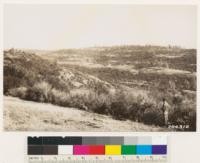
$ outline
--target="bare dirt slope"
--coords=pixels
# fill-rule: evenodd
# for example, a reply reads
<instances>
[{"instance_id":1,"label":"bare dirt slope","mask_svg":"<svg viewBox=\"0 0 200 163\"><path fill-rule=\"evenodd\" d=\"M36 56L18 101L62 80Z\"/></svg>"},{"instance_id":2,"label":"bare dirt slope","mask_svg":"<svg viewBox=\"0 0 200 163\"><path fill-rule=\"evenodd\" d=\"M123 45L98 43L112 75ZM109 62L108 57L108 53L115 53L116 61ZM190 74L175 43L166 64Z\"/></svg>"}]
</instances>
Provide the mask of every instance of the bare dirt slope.
<instances>
[{"instance_id":1,"label":"bare dirt slope","mask_svg":"<svg viewBox=\"0 0 200 163\"><path fill-rule=\"evenodd\" d=\"M158 127L145 125L140 123L128 121L121 121L112 119L112 117L93 113L89 113L89 112L76 109L57 106L50 104L37 103L35 102L21 100L13 97L5 96L4 99L4 129L7 131L14 131L18 130L23 131L130 131L134 131L132 132L139 131L160 131L167 130Z\"/></svg>"}]
</instances>

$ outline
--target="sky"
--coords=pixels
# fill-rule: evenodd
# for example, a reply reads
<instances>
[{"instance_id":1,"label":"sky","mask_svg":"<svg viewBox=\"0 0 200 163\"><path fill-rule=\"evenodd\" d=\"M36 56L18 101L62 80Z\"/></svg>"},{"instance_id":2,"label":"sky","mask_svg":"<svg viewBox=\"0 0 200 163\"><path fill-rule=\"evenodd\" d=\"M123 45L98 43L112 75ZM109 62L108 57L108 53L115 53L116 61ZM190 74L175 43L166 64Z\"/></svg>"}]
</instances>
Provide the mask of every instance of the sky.
<instances>
[{"instance_id":1,"label":"sky","mask_svg":"<svg viewBox=\"0 0 200 163\"><path fill-rule=\"evenodd\" d=\"M197 10L196 6L188 5L85 5L66 5L44 4L6 4L4 7L4 48L17 48L40 49L53 49L76 48L99 46L127 45L146 45L146 44L167 46L168 45L175 45L187 48L196 48L197 44Z\"/></svg>"}]
</instances>

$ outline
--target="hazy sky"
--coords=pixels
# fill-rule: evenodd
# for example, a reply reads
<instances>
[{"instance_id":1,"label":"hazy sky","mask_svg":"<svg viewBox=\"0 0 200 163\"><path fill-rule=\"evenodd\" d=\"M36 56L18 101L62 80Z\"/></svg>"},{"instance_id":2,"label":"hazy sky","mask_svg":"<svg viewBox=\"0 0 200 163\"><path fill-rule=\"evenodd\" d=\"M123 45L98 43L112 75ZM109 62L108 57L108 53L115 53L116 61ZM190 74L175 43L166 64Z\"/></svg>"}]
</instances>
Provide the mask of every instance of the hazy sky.
<instances>
[{"instance_id":1,"label":"hazy sky","mask_svg":"<svg viewBox=\"0 0 200 163\"><path fill-rule=\"evenodd\" d=\"M167 44L177 45L188 48L196 48L197 32L197 10L195 6L177 6L171 5L166 6L154 5L76 5L36 5L30 4L24 5L20 4L16 5L7 5L4 6L4 47L7 48L13 47L18 48L50 49L82 47L103 46L130 44L140 44L169 45Z\"/></svg>"}]
</instances>

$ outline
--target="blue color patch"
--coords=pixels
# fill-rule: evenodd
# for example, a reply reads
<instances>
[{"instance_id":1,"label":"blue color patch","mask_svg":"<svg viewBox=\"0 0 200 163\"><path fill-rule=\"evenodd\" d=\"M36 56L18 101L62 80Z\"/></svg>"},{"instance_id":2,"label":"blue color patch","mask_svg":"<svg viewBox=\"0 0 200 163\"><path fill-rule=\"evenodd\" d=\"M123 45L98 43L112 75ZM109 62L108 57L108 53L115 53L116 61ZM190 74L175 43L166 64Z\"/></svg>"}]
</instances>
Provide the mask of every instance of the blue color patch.
<instances>
[{"instance_id":1,"label":"blue color patch","mask_svg":"<svg viewBox=\"0 0 200 163\"><path fill-rule=\"evenodd\" d=\"M152 145L137 145L136 148L136 154L139 155L152 155Z\"/></svg>"}]
</instances>

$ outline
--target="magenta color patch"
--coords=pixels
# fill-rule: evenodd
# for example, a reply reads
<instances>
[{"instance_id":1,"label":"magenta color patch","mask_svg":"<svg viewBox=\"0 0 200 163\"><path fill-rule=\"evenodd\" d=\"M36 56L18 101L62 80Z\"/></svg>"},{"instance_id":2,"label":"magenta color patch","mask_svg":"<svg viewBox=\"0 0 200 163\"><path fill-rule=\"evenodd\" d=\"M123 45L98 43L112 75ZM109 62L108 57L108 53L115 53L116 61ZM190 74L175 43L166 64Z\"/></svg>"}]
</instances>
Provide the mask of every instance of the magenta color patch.
<instances>
[{"instance_id":1,"label":"magenta color patch","mask_svg":"<svg viewBox=\"0 0 200 163\"><path fill-rule=\"evenodd\" d=\"M74 145L73 148L73 154L76 155L88 155L89 153L89 146L87 145Z\"/></svg>"}]
</instances>

